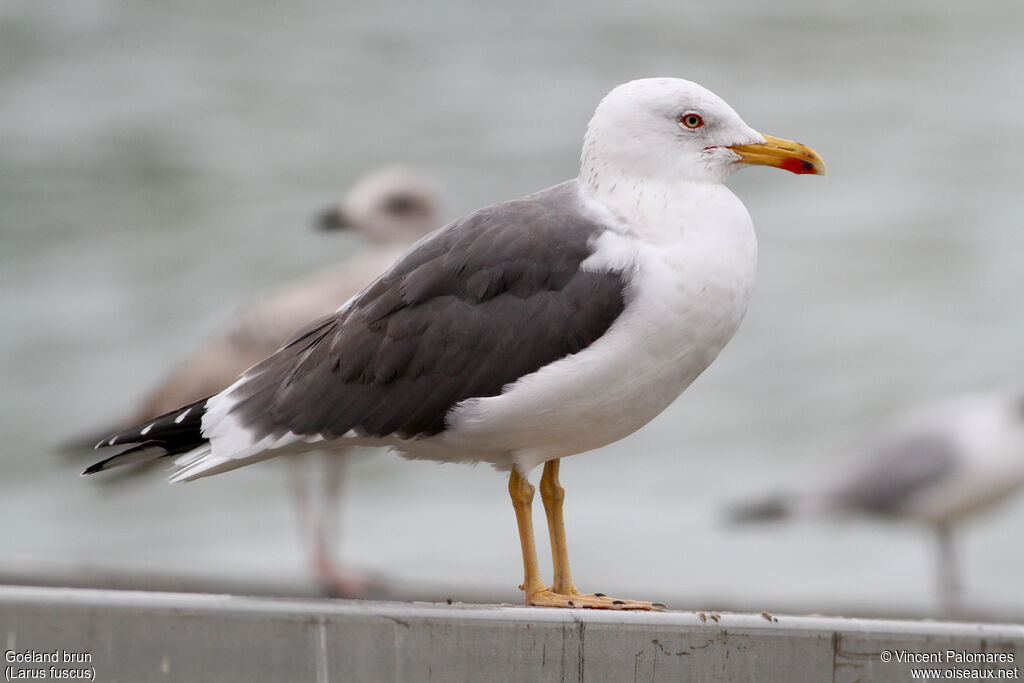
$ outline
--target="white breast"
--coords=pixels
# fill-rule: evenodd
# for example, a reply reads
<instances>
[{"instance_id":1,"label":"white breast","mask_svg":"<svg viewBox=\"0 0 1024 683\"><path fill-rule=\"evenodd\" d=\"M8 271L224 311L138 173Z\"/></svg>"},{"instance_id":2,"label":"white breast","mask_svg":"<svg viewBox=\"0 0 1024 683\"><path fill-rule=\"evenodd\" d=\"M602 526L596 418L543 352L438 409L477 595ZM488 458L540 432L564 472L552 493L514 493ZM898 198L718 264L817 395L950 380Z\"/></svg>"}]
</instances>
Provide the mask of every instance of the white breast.
<instances>
[{"instance_id":1,"label":"white breast","mask_svg":"<svg viewBox=\"0 0 1024 683\"><path fill-rule=\"evenodd\" d=\"M949 521L981 511L998 503L1024 486L1024 426L1018 414L1019 407L1004 396L992 394L969 396L940 405L922 416L929 431L946 435L955 444L958 457L955 470L922 491L907 503L906 515L935 522Z\"/></svg>"}]
</instances>

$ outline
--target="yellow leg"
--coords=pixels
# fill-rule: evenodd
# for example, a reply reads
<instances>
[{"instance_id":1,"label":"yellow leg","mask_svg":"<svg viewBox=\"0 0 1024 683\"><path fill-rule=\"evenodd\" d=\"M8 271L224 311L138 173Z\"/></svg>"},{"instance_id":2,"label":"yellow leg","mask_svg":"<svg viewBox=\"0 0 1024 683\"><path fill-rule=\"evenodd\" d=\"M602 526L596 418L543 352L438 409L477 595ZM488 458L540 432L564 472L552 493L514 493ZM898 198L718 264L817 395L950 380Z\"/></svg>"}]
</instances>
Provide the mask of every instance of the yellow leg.
<instances>
[{"instance_id":1,"label":"yellow leg","mask_svg":"<svg viewBox=\"0 0 1024 683\"><path fill-rule=\"evenodd\" d=\"M541 494L546 513L551 541L554 570L554 582L550 590L546 588L540 578L532 522L532 503L535 489L514 468L509 481L509 489L516 514L522 548L525 578L521 589L526 593L526 604L553 607L643 610L665 610L664 605L648 602L614 599L601 594L580 594L573 584L570 570L562 510L564 491L558 480L559 461L555 459L546 463L541 481Z\"/></svg>"},{"instance_id":2,"label":"yellow leg","mask_svg":"<svg viewBox=\"0 0 1024 683\"><path fill-rule=\"evenodd\" d=\"M536 552L532 516L532 505L535 488L513 468L509 481L509 491L515 511L522 550L524 569L524 581L520 588L528 596L544 590L544 585L541 579Z\"/></svg>"},{"instance_id":3,"label":"yellow leg","mask_svg":"<svg viewBox=\"0 0 1024 683\"><path fill-rule=\"evenodd\" d=\"M555 459L545 463L540 485L541 496L546 514L552 551L554 578L550 591L560 594L577 595L578 591L572 582L564 525L563 513L564 489L559 482L558 476L560 460Z\"/></svg>"}]
</instances>

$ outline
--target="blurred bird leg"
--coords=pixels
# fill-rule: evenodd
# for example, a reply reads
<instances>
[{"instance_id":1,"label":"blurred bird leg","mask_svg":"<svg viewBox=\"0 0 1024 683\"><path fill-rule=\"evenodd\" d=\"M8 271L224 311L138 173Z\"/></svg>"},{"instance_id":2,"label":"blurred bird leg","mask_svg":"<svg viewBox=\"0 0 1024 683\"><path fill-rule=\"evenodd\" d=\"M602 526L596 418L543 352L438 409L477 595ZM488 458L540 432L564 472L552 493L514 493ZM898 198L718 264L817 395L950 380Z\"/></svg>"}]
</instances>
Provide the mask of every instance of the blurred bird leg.
<instances>
[{"instance_id":1,"label":"blurred bird leg","mask_svg":"<svg viewBox=\"0 0 1024 683\"><path fill-rule=\"evenodd\" d=\"M370 588L370 582L359 573L345 568L337 556L336 542L340 535L339 526L341 495L345 478L345 458L337 453L315 452L291 457L288 470L289 486L295 505L299 530L318 584L324 595L335 598L362 597ZM312 491L311 487L316 487L319 491Z\"/></svg>"},{"instance_id":2,"label":"blurred bird leg","mask_svg":"<svg viewBox=\"0 0 1024 683\"><path fill-rule=\"evenodd\" d=\"M961 586L957 564L956 551L951 524L943 522L936 525L939 557L938 562L938 578L937 585L942 613L948 616L953 616L961 611Z\"/></svg>"}]
</instances>

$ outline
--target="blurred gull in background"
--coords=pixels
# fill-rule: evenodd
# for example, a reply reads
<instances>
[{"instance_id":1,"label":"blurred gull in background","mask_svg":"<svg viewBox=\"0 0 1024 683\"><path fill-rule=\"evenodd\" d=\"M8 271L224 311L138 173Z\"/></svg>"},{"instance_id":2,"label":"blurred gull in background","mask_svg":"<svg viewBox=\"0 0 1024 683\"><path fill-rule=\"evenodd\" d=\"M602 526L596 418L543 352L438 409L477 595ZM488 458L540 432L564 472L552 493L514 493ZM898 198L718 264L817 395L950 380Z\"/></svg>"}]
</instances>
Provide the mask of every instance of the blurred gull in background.
<instances>
[{"instance_id":1,"label":"blurred gull in background","mask_svg":"<svg viewBox=\"0 0 1024 683\"><path fill-rule=\"evenodd\" d=\"M302 326L337 309L400 256L416 240L439 226L439 201L435 189L418 172L403 166L388 166L362 177L340 203L324 211L318 218L318 226L324 230L353 229L370 243L339 265L255 299L227 321L213 335L167 375L114 430L138 423L218 392L230 385L241 373L279 348ZM322 458L322 476L307 477L311 459L290 459L291 483L304 541L310 552L315 573L323 591L331 595L348 596L364 594L366 582L338 566L333 549L337 539L337 513L344 472L343 461L337 452ZM89 447L112 430L107 429L89 441Z\"/></svg>"},{"instance_id":2,"label":"blurred gull in background","mask_svg":"<svg viewBox=\"0 0 1024 683\"><path fill-rule=\"evenodd\" d=\"M733 509L732 521L744 522L853 513L871 515L890 520L911 520L933 526L938 537L938 593L944 614L961 612L959 578L951 527L964 519L994 506L1024 486L1024 392L965 395L922 407L897 419L875 439L863 456L821 484Z\"/></svg>"}]
</instances>

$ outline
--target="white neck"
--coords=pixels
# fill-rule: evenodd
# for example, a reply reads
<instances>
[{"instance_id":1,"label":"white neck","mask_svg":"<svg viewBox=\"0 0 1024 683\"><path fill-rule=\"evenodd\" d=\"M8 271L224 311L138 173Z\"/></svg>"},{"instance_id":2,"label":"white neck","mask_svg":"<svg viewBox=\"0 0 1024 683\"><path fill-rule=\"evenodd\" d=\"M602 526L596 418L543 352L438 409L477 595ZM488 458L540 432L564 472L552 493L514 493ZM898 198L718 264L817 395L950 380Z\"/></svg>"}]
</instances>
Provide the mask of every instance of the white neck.
<instances>
[{"instance_id":1,"label":"white neck","mask_svg":"<svg viewBox=\"0 0 1024 683\"><path fill-rule=\"evenodd\" d=\"M706 233L717 232L719 238L727 237L720 231L745 233L752 230L750 218L744 206L726 186L717 182L686 180L667 180L663 177L645 178L630 177L600 164L581 167L579 186L584 203L605 222L615 225L618 232L633 235L653 244L668 244L677 242L685 232L688 239Z\"/></svg>"}]
</instances>

